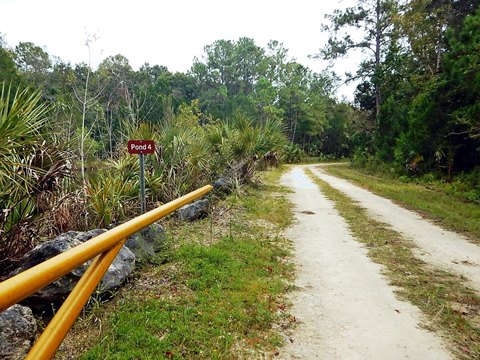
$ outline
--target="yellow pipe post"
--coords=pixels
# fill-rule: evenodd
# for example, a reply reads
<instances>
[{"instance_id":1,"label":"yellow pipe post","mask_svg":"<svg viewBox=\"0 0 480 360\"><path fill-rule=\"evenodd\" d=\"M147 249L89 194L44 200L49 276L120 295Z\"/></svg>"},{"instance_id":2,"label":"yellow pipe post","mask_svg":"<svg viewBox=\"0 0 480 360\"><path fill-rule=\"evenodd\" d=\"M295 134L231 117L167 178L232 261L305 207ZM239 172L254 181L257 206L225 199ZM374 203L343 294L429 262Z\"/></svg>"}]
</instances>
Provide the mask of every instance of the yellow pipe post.
<instances>
[{"instance_id":1,"label":"yellow pipe post","mask_svg":"<svg viewBox=\"0 0 480 360\"><path fill-rule=\"evenodd\" d=\"M56 256L21 273L0 283L0 312L15 304L79 266L96 256L115 246L120 241L128 237L191 201L196 199L207 193L212 189L212 185L207 185L179 198L146 213L98 236L70 250Z\"/></svg>"},{"instance_id":2,"label":"yellow pipe post","mask_svg":"<svg viewBox=\"0 0 480 360\"><path fill-rule=\"evenodd\" d=\"M124 244L125 240L123 240L110 250L96 257L62 305L36 342L27 355L26 360L47 360L52 358L68 332L73 325L77 317L109 267Z\"/></svg>"}]
</instances>

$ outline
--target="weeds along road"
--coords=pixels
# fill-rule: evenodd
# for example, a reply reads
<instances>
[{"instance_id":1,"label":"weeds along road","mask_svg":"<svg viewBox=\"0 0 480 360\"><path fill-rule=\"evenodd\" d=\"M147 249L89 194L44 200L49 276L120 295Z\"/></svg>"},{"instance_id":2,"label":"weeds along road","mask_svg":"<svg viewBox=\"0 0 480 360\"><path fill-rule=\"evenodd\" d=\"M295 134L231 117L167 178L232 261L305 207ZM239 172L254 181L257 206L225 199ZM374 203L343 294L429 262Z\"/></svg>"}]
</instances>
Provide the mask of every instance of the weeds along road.
<instances>
[{"instance_id":1,"label":"weeds along road","mask_svg":"<svg viewBox=\"0 0 480 360\"><path fill-rule=\"evenodd\" d=\"M382 267L372 262L367 255L367 251L351 234L345 221L337 212L332 201L328 200L304 172L305 166L295 166L283 176L282 183L293 191L290 198L295 207L295 211L298 222L286 232L286 236L293 241L295 250L295 261L298 268L296 283L297 289L292 294L292 313L300 322L289 336L290 340L280 354L280 358L290 359L451 359L450 355L440 337L419 326L423 316L419 309L407 302L398 300L394 293L394 288L388 285L388 281L382 274Z\"/></svg>"}]
</instances>

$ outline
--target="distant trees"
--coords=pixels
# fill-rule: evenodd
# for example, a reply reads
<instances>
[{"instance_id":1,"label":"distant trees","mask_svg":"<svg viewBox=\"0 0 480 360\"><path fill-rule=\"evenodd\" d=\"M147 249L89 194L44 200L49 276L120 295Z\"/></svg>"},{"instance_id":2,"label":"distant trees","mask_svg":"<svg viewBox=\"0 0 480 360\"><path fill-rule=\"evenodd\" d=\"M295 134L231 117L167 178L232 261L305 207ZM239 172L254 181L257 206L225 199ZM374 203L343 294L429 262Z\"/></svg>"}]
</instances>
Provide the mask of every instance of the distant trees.
<instances>
[{"instance_id":1,"label":"distant trees","mask_svg":"<svg viewBox=\"0 0 480 360\"><path fill-rule=\"evenodd\" d=\"M450 29L446 35L446 43L448 48L443 57L442 71L429 81L428 86L415 98L416 112L410 116L409 128L403 144L412 147L416 144L425 144L422 148L417 147L416 151L422 156L426 162L444 169L450 174L454 171L472 168L480 164L480 89L479 85L480 75L480 57L478 50L480 43L480 9L475 14L467 16L462 27L457 31Z\"/></svg>"},{"instance_id":2,"label":"distant trees","mask_svg":"<svg viewBox=\"0 0 480 360\"><path fill-rule=\"evenodd\" d=\"M20 42L15 48L15 61L20 71L22 72L29 82L37 86L41 85L46 79L52 67L52 62L48 53L40 47L30 42Z\"/></svg>"},{"instance_id":3,"label":"distant trees","mask_svg":"<svg viewBox=\"0 0 480 360\"><path fill-rule=\"evenodd\" d=\"M204 125L217 119L230 120L240 113L257 122L277 121L281 123L287 137L305 151L317 155L323 152L333 155L346 156L352 153L351 144L346 141L336 147L332 145L331 136L326 133L336 127L333 119L338 118L337 107L344 108L332 97L336 79L327 73L316 74L301 64L289 58L287 49L277 41L270 41L265 48L258 46L253 39L244 37L237 40L219 40L206 46L203 55L194 59L191 69L188 73L172 73L165 66L145 64L137 70L132 69L127 58L120 54L108 57L101 62L97 69L92 69L89 63L69 64L48 54L44 49L30 42L19 43L14 50L8 49L5 43L0 49L0 60L5 63L1 76L8 82L15 78L24 83L41 90L43 98L51 104L55 120L52 125L66 141L70 142L78 155L81 170L87 168L87 163L96 157L103 158L115 156L117 146L132 123L144 122L159 124L174 117L180 107L197 99L203 116L199 121ZM349 111L340 113L351 116L355 110ZM351 139L350 135L344 135L342 139ZM341 119L348 123L353 119Z\"/></svg>"},{"instance_id":4,"label":"distant trees","mask_svg":"<svg viewBox=\"0 0 480 360\"><path fill-rule=\"evenodd\" d=\"M6 83L17 84L20 80L17 67L14 61L14 53L8 49L7 45L4 40L1 33L0 34L0 83Z\"/></svg>"},{"instance_id":5,"label":"distant trees","mask_svg":"<svg viewBox=\"0 0 480 360\"><path fill-rule=\"evenodd\" d=\"M199 97L202 107L208 108L215 117L231 116L239 108L250 115L257 115L257 109L255 88L259 80L265 79L268 64L268 60L263 49L256 45L251 38L241 38L237 41L219 40L210 45L205 46L205 54L202 60L196 58L192 67L192 74L196 80L199 88Z\"/></svg>"},{"instance_id":6,"label":"distant trees","mask_svg":"<svg viewBox=\"0 0 480 360\"><path fill-rule=\"evenodd\" d=\"M367 56L354 76L364 80L357 88L355 99L358 106L371 114L375 121L371 139L364 138L365 144L354 144L359 154L365 149L377 160L394 164L399 171L414 173L436 170L450 175L457 171L469 170L480 164L480 146L478 132L479 113L477 109L480 98L476 90L480 72L480 62L478 58L478 11L479 1L407 0L400 2L384 0L358 0L357 5L342 12L338 11L329 17L330 23L324 28L331 33L330 40L321 53L325 59L334 59L354 48L364 48ZM351 28L364 29L364 37L360 39L351 34Z\"/></svg>"},{"instance_id":7,"label":"distant trees","mask_svg":"<svg viewBox=\"0 0 480 360\"><path fill-rule=\"evenodd\" d=\"M350 151L348 144L344 143L340 149L325 145L325 131L328 127L329 120L335 117L337 104L332 98L333 78L326 74L316 74L304 66L288 58L288 51L279 42L271 41L265 49L258 47L250 38L242 38L237 41L219 40L205 47L205 56L201 59L195 59L191 72L197 83L201 108L215 117L224 118L232 117L238 110L260 122L275 119L283 121L287 135L291 141L298 144L305 150L318 154L325 151L332 154L348 155Z\"/></svg>"},{"instance_id":8,"label":"distant trees","mask_svg":"<svg viewBox=\"0 0 480 360\"><path fill-rule=\"evenodd\" d=\"M0 59L2 68L0 81L35 88L40 91L42 101L50 106L48 130L57 135L76 156L74 162L84 182L89 168L96 160L115 159L124 143L125 137L140 124L161 125L177 119L181 110L195 102L199 125L204 126L224 120L231 129L237 120L247 118L256 127L278 124L288 139L300 147L290 147L297 155L300 148L315 155L325 152L332 155L346 156L352 153L350 140L354 136L349 133L356 110L351 106L339 103L332 98L335 80L330 74L316 74L306 67L289 58L287 49L277 41L272 41L263 49L250 38L241 38L237 40L219 40L206 46L203 56L195 59L190 71L186 73L172 73L165 66L145 64L137 70L132 69L127 58L120 54L105 58L95 70L91 67L90 62L72 65L52 56L39 46L30 42L21 42L12 50L4 42L0 41ZM87 49L93 39L87 36Z\"/></svg>"}]
</instances>

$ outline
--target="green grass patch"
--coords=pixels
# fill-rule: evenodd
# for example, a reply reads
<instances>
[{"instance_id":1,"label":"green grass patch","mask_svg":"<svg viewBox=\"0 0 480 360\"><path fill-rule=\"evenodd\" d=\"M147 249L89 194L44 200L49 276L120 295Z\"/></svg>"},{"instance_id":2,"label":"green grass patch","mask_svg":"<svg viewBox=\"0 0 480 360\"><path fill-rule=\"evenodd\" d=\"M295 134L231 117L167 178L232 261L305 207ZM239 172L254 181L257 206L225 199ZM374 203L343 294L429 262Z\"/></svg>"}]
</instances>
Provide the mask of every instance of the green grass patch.
<instances>
[{"instance_id":1,"label":"green grass patch","mask_svg":"<svg viewBox=\"0 0 480 360\"><path fill-rule=\"evenodd\" d=\"M414 244L384 224L369 218L365 210L339 191L314 176L312 172L307 170L308 175L313 179L327 197L333 201L341 216L345 218L355 238L365 245L372 260L384 266L384 271L393 286L398 287L397 294L402 300L407 300L421 309L428 319L425 326L434 331L439 330L452 345L454 354L460 359L475 359L480 358L480 296L469 287L461 277L429 266L414 256L413 252Z\"/></svg>"},{"instance_id":2,"label":"green grass patch","mask_svg":"<svg viewBox=\"0 0 480 360\"><path fill-rule=\"evenodd\" d=\"M446 193L441 187L432 185L426 185L402 182L398 180L377 175L366 174L360 170L346 166L332 166L322 167L325 171L333 175L346 179L375 193L393 200L398 203L421 214L426 217L440 223L444 227L464 234L474 243L480 244L480 204L464 201L461 197Z\"/></svg>"},{"instance_id":3,"label":"green grass patch","mask_svg":"<svg viewBox=\"0 0 480 360\"><path fill-rule=\"evenodd\" d=\"M259 357L271 353L282 344L282 338L274 324L288 319L284 297L293 273L293 265L289 262L290 254L289 242L280 236L280 230L292 221L293 215L287 202L282 194L283 190L271 182L278 178L279 174L265 174L264 184L245 188L241 197L233 196L216 207L211 217L198 222L181 224L177 226L169 225L172 244L167 264L148 268L128 288L122 289L112 303L105 304L97 315L85 318L78 323L63 355L77 352L76 359L226 359ZM82 354L76 349L80 346L90 349ZM82 345L82 337L87 336ZM89 339L85 332L91 334Z\"/></svg>"}]
</instances>

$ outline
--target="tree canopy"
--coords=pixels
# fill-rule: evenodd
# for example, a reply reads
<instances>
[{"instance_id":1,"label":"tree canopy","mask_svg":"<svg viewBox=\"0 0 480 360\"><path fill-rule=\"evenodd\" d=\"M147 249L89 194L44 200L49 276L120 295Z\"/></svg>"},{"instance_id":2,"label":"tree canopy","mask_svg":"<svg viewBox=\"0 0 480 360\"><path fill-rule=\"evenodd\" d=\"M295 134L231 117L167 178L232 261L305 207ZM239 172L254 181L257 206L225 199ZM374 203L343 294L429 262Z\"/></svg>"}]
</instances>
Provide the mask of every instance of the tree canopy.
<instances>
[{"instance_id":1,"label":"tree canopy","mask_svg":"<svg viewBox=\"0 0 480 360\"><path fill-rule=\"evenodd\" d=\"M375 124L370 139L364 138L365 144L357 144L357 153L366 156L365 151L377 160L394 164L397 170L415 174L430 171L436 171L450 175L455 172L468 171L478 166L480 153L478 80L480 75L480 63L478 55L479 37L479 1L407 0L401 2L386 0L358 0L357 5L329 16L325 30L329 32L330 39L319 55L326 59L334 59L355 48L365 49L365 59L355 74L349 74L350 78L362 79L355 96L357 106L369 113ZM353 40L352 29L363 29L364 38Z\"/></svg>"},{"instance_id":2,"label":"tree canopy","mask_svg":"<svg viewBox=\"0 0 480 360\"><path fill-rule=\"evenodd\" d=\"M392 164L397 171L411 173L434 171L447 174L472 170L479 165L480 132L479 127L479 9L480 0L358 0L355 5L327 16L323 29L329 34L329 40L315 57L333 62L357 48L363 52L363 59L358 69L347 74L347 80L360 80L352 105L334 97L339 78L327 72L317 73L292 59L282 43L272 40L263 48L246 36L235 40L221 39L205 46L204 52L194 59L190 71L174 73L162 65L143 64L138 70L132 68L127 58L120 54L105 58L95 70L87 63L69 64L48 53L44 48L30 42L22 42L12 49L0 38L0 81L15 86L25 84L41 90L43 99L53 106L55 120L50 126L77 149L80 140L88 142L88 154L102 158L112 157L119 140L132 123L162 124L175 116L181 107L198 100L198 108L202 115L199 122L203 125L217 121L234 121L240 113L259 124L274 121L281 122L286 136L294 145L315 156L361 156ZM79 135L78 128L87 129Z\"/></svg>"}]
</instances>

